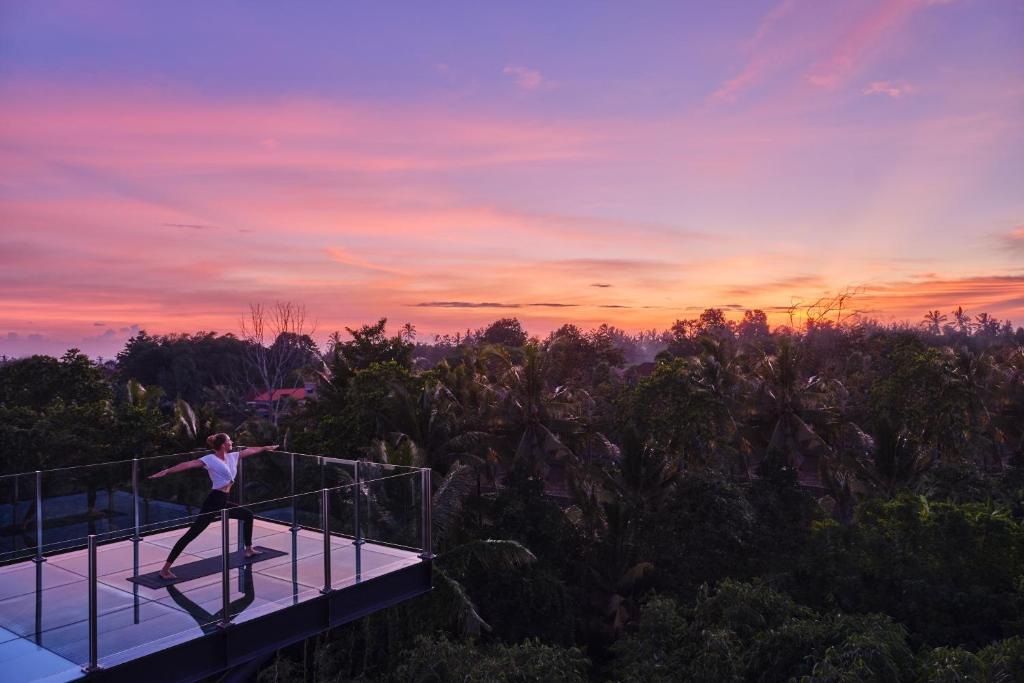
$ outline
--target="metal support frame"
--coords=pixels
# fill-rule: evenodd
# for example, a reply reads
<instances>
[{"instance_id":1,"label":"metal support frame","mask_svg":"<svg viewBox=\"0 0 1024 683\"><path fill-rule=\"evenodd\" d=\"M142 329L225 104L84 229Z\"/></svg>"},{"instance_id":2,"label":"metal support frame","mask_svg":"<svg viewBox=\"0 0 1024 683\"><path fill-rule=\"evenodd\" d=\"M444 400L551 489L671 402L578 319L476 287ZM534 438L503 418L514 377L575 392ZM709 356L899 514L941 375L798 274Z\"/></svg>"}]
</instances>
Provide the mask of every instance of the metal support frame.
<instances>
[{"instance_id":1,"label":"metal support frame","mask_svg":"<svg viewBox=\"0 0 1024 683\"><path fill-rule=\"evenodd\" d=\"M423 551L420 555L421 559L431 560L435 557L432 552L431 524L432 526L431 513L432 502L431 481L431 468L425 468L420 471L421 487L421 528Z\"/></svg>"},{"instance_id":2,"label":"metal support frame","mask_svg":"<svg viewBox=\"0 0 1024 683\"><path fill-rule=\"evenodd\" d=\"M354 545L359 546L364 543L362 535L362 527L360 519L362 484L360 468L360 461L356 461L354 467L353 505L354 515L353 513L354 525Z\"/></svg>"},{"instance_id":3,"label":"metal support frame","mask_svg":"<svg viewBox=\"0 0 1024 683\"><path fill-rule=\"evenodd\" d=\"M140 525L139 484L138 480L139 466L138 457L132 459L132 487L133 505L134 535L129 539L136 543L141 540Z\"/></svg>"},{"instance_id":4,"label":"metal support frame","mask_svg":"<svg viewBox=\"0 0 1024 683\"><path fill-rule=\"evenodd\" d=\"M330 517L329 489L321 489L321 517L323 533L324 565L324 585L320 592L326 594L332 592L331 563Z\"/></svg>"},{"instance_id":5,"label":"metal support frame","mask_svg":"<svg viewBox=\"0 0 1024 683\"><path fill-rule=\"evenodd\" d=\"M222 612L222 617L218 625L222 628L226 628L231 625L230 604L230 588L229 583L230 561L229 534L229 514L227 509L221 509L222 542L222 601L223 605Z\"/></svg>"},{"instance_id":6,"label":"metal support frame","mask_svg":"<svg viewBox=\"0 0 1024 683\"><path fill-rule=\"evenodd\" d=\"M98 663L98 611L97 588L98 577L97 564L97 550L96 535L92 534L88 536L88 585L87 589L88 595L89 662L81 668L83 672L88 673L101 669Z\"/></svg>"},{"instance_id":7,"label":"metal support frame","mask_svg":"<svg viewBox=\"0 0 1024 683\"><path fill-rule=\"evenodd\" d=\"M47 561L42 553L43 541L43 510L42 487L42 471L37 470L36 473L36 533L36 554L33 560L38 563Z\"/></svg>"}]
</instances>

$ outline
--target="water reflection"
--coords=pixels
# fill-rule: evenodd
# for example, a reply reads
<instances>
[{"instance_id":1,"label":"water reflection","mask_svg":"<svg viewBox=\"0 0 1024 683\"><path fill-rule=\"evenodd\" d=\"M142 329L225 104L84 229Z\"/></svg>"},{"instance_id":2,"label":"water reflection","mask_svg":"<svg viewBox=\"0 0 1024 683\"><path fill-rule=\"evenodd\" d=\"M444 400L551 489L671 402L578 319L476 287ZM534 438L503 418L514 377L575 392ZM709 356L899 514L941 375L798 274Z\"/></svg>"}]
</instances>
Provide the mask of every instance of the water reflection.
<instances>
[{"instance_id":1,"label":"water reflection","mask_svg":"<svg viewBox=\"0 0 1024 683\"><path fill-rule=\"evenodd\" d=\"M173 584L166 587L169 595L176 604L192 616L205 634L217 631L220 623L223 619L224 609L211 613L189 598ZM255 598L255 593L252 569L252 565L244 565L238 569L243 596L229 603L228 608L228 618L232 619L242 612L252 604Z\"/></svg>"}]
</instances>

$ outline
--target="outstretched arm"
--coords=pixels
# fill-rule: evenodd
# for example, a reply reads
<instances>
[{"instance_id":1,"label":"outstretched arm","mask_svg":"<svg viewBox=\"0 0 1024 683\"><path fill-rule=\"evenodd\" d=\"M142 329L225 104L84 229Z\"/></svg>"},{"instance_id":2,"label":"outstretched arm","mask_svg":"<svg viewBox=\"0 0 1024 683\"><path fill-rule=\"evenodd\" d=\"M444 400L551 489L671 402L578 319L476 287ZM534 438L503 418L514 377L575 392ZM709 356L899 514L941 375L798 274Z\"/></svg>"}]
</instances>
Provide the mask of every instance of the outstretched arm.
<instances>
[{"instance_id":1,"label":"outstretched arm","mask_svg":"<svg viewBox=\"0 0 1024 683\"><path fill-rule=\"evenodd\" d=\"M187 461L159 471L147 477L150 479L160 478L167 475L172 474L191 469L205 467L200 459Z\"/></svg>"},{"instance_id":2,"label":"outstretched arm","mask_svg":"<svg viewBox=\"0 0 1024 683\"><path fill-rule=\"evenodd\" d=\"M275 445L247 448L241 451L240 452L240 457L243 458L258 454L263 452L277 449L280 446L276 444Z\"/></svg>"}]
</instances>

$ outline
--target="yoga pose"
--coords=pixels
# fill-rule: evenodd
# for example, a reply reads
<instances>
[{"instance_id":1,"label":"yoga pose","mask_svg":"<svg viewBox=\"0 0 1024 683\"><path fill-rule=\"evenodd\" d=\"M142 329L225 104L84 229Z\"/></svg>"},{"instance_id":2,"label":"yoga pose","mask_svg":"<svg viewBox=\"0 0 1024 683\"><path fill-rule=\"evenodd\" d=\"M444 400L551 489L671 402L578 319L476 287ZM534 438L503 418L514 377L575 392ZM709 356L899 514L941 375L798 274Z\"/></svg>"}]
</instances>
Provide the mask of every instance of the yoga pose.
<instances>
[{"instance_id":1,"label":"yoga pose","mask_svg":"<svg viewBox=\"0 0 1024 683\"><path fill-rule=\"evenodd\" d=\"M228 494L236 476L239 459L278 448L276 445L248 448L238 452L232 452L232 440L227 434L219 433L208 437L207 443L215 452L197 459L181 463L157 472L148 478L153 479L195 468L206 467L213 486L194 522L173 547L160 573L161 578L168 580L177 578L171 571L171 566L188 544L202 533L214 520L220 510L229 509L229 517L242 520L245 551L245 557L251 557L260 553L252 547L253 514L248 509L228 500Z\"/></svg>"}]
</instances>

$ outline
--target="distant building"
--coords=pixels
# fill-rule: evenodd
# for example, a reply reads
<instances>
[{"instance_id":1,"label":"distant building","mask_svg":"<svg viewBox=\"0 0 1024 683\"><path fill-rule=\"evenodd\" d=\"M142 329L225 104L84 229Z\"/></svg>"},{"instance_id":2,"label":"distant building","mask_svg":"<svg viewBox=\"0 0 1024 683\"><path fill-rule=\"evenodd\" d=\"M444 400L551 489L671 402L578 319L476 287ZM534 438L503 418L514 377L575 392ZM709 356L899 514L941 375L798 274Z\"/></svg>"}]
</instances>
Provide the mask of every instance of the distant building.
<instances>
[{"instance_id":1,"label":"distant building","mask_svg":"<svg viewBox=\"0 0 1024 683\"><path fill-rule=\"evenodd\" d=\"M316 398L316 383L312 381L305 381L303 387L275 389L271 392L264 391L254 396L247 402L247 406L252 409L258 414L265 415L269 414L271 405L275 403L292 401L299 404L310 398Z\"/></svg>"}]
</instances>

